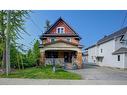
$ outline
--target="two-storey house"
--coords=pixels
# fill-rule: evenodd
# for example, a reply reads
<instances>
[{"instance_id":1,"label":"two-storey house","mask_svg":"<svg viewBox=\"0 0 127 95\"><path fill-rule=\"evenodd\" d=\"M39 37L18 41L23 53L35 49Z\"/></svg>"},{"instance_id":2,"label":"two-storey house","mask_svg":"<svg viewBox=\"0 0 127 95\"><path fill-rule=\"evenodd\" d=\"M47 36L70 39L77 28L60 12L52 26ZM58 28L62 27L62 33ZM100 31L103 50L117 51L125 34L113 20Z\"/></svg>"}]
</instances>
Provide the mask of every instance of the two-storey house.
<instances>
[{"instance_id":1,"label":"two-storey house","mask_svg":"<svg viewBox=\"0 0 127 95\"><path fill-rule=\"evenodd\" d=\"M86 56L87 62L94 64L97 64L101 66L117 67L120 68L127 68L127 27L126 27L122 29L121 29L118 31L111 34L107 36L105 36L101 39L95 44L85 49L87 53L87 58Z\"/></svg>"},{"instance_id":2,"label":"two-storey house","mask_svg":"<svg viewBox=\"0 0 127 95\"><path fill-rule=\"evenodd\" d=\"M82 64L82 46L79 41L81 40L81 37L76 33L74 29L71 28L73 27L71 27L60 17L47 31L42 34L40 38L42 42L42 44L40 46L41 58L41 62L44 64L49 63L51 62L49 62L51 58L54 58L56 63L61 63L65 65L66 63L66 66L70 66L70 68L72 67L73 63L73 59L75 59L75 63L77 64L78 68L81 68Z\"/></svg>"}]
</instances>

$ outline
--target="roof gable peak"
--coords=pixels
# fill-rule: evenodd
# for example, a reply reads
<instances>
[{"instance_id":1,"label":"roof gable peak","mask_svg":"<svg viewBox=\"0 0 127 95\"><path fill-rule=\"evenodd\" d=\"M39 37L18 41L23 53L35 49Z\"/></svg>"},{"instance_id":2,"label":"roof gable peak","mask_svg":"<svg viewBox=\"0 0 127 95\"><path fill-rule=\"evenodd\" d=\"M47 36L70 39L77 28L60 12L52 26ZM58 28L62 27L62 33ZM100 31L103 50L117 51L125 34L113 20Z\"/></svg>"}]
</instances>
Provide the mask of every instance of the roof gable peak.
<instances>
[{"instance_id":1,"label":"roof gable peak","mask_svg":"<svg viewBox=\"0 0 127 95\"><path fill-rule=\"evenodd\" d=\"M50 28L41 35L48 34L49 34L53 28L54 28L61 22L63 22L74 34L75 35L79 37L80 39L81 37L77 34L79 33L76 33L72 27L66 23L66 21L61 17L60 17L54 22L56 23L52 24Z\"/></svg>"}]
</instances>

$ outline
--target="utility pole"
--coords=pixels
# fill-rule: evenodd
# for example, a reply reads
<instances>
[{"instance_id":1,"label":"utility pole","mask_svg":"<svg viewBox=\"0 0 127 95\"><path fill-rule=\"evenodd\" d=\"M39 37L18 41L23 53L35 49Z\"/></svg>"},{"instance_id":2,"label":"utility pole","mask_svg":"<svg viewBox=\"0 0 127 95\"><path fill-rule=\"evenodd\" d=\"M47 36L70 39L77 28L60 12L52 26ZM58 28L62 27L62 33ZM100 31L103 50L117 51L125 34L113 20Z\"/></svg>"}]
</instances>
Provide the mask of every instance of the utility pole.
<instances>
[{"instance_id":1,"label":"utility pole","mask_svg":"<svg viewBox=\"0 0 127 95\"><path fill-rule=\"evenodd\" d=\"M10 32L9 28L10 22L10 15L11 11L9 9L7 12L7 23L5 32L6 34L6 73L7 77L10 71Z\"/></svg>"}]
</instances>

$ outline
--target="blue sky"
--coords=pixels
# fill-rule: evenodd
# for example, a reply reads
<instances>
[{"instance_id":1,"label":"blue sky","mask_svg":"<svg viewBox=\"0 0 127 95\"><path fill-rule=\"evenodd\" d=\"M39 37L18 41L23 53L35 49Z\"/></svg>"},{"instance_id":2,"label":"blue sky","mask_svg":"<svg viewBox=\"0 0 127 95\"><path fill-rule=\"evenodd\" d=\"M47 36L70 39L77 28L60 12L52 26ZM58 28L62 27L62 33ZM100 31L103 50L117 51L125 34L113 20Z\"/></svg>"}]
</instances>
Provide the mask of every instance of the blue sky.
<instances>
[{"instance_id":1,"label":"blue sky","mask_svg":"<svg viewBox=\"0 0 127 95\"><path fill-rule=\"evenodd\" d=\"M68 10L62 11L64 10L59 11L53 10L55 11L51 11L45 10L47 11L41 10L37 10L39 11L32 11L30 14L31 19L27 19L26 22L25 27L26 31L31 35L29 37L27 34L23 34L21 35L25 38L18 41L24 44L30 48L32 45L34 41L34 39L39 39L39 37L42 33L44 29L45 22L47 19L51 21L51 24L55 22L60 16L68 23L70 24L72 28L74 28L77 33L82 37L81 44L85 46L85 48L95 43L101 38L105 35L111 34L112 33L116 31L121 28L121 24L122 24L124 18L127 11L120 11L122 10L116 11L115 10L109 11L102 11L104 10L98 11L94 11L90 10L86 11L81 10L71 11L73 10L67 11ZM127 20L124 25L125 27L127 24Z\"/></svg>"}]
</instances>

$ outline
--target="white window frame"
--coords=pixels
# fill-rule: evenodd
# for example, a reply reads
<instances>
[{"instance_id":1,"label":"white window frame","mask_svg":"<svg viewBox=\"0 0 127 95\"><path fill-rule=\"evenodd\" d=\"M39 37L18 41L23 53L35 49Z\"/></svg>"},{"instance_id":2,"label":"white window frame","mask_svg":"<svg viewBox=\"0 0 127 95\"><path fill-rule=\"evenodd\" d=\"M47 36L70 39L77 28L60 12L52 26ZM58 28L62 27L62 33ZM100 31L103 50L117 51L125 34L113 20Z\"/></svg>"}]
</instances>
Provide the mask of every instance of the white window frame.
<instances>
[{"instance_id":1,"label":"white window frame","mask_svg":"<svg viewBox=\"0 0 127 95\"><path fill-rule=\"evenodd\" d=\"M65 28L63 27L57 27L56 32L58 34L64 34L65 32ZM63 28L63 33L61 32L61 28ZM60 29L60 33L58 33L58 29Z\"/></svg>"}]
</instances>

